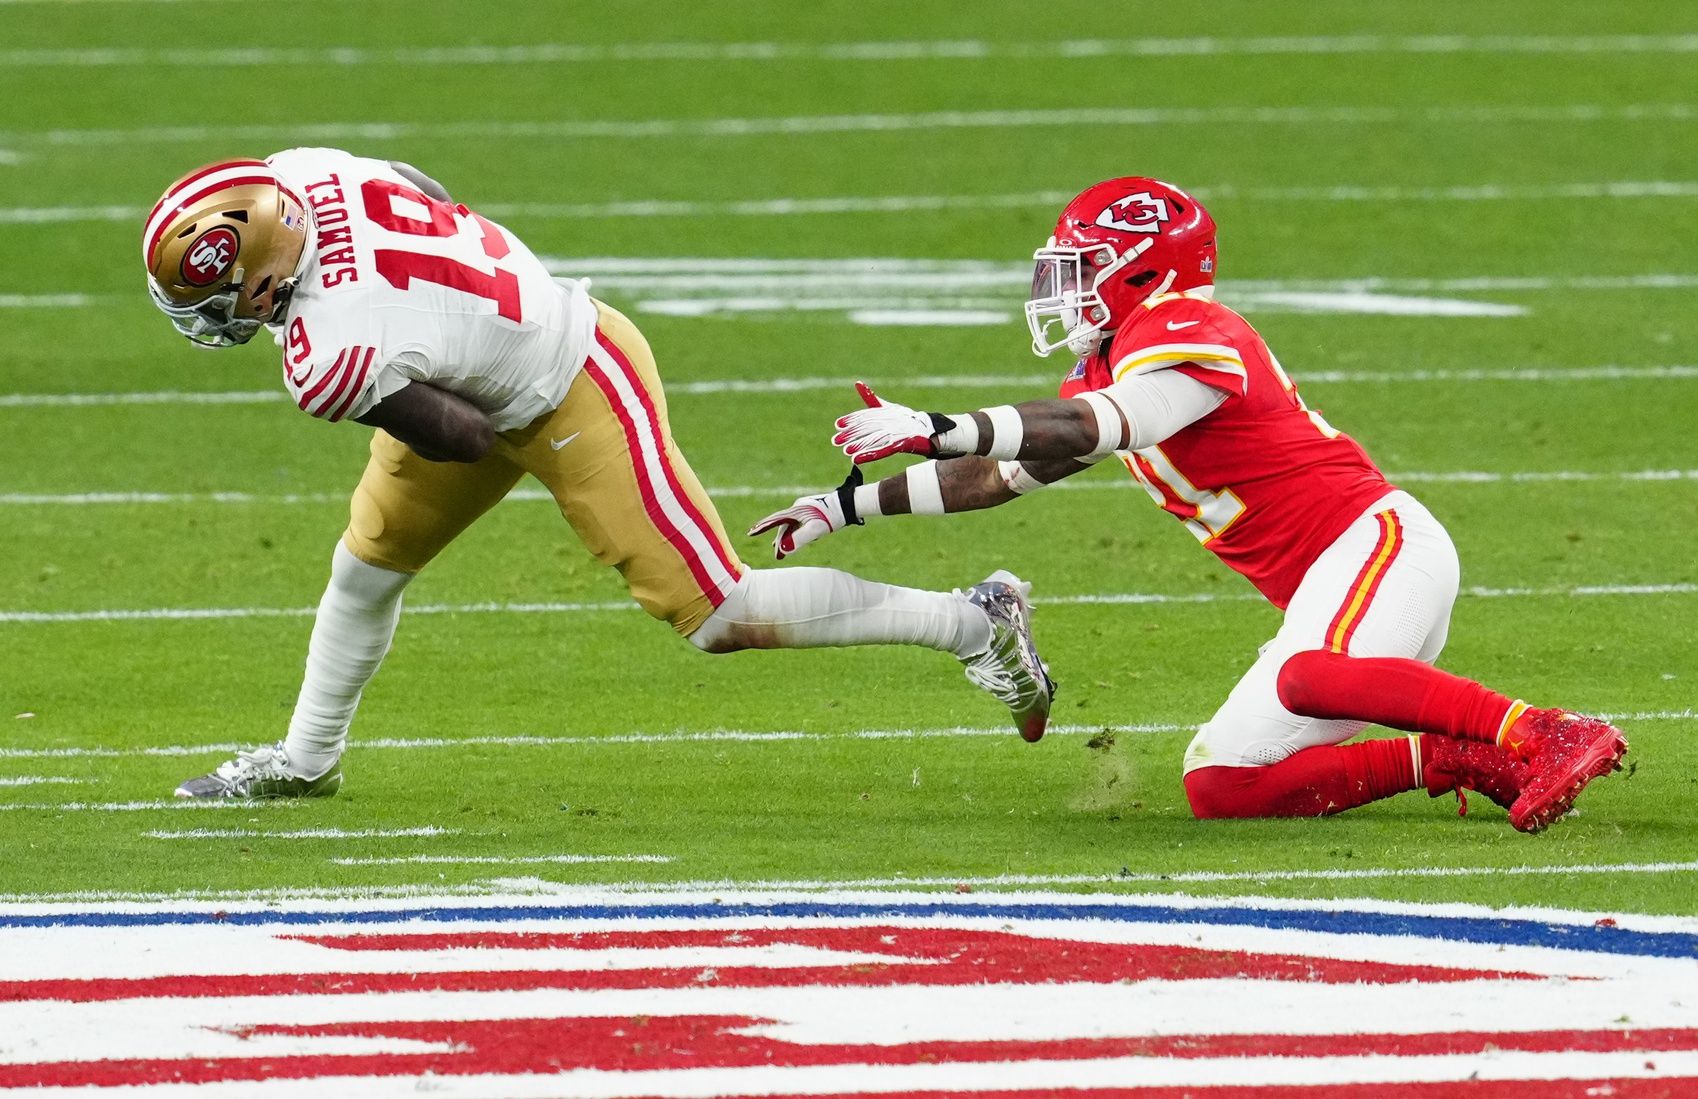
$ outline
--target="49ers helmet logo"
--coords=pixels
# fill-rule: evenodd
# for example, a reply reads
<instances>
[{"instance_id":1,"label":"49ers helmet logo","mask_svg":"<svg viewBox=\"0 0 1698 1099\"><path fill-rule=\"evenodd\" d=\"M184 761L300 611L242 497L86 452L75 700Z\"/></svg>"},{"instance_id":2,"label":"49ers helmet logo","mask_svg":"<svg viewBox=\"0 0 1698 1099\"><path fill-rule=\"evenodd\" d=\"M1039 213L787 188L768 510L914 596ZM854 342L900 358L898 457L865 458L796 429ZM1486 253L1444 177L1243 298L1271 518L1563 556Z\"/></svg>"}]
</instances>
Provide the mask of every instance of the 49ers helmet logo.
<instances>
[{"instance_id":1,"label":"49ers helmet logo","mask_svg":"<svg viewBox=\"0 0 1698 1099\"><path fill-rule=\"evenodd\" d=\"M230 270L239 248L240 238L234 230L226 226L218 226L203 234L185 253L181 268L184 280L191 285L201 287L213 284Z\"/></svg>"},{"instance_id":2,"label":"49ers helmet logo","mask_svg":"<svg viewBox=\"0 0 1698 1099\"><path fill-rule=\"evenodd\" d=\"M1160 232L1161 228L1171 217L1167 201L1144 191L1125 196L1114 201L1100 212L1095 221L1096 226L1128 232L1155 234Z\"/></svg>"}]
</instances>

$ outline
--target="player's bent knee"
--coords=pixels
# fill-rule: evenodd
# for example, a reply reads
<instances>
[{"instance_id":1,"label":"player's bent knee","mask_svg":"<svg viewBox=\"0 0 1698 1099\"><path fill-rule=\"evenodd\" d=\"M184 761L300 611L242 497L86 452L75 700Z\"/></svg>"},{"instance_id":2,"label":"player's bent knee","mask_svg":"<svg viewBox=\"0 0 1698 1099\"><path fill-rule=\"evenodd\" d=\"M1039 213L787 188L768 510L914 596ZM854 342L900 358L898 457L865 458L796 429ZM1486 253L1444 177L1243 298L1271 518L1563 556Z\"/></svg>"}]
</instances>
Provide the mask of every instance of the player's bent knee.
<instances>
[{"instance_id":1,"label":"player's bent knee","mask_svg":"<svg viewBox=\"0 0 1698 1099\"><path fill-rule=\"evenodd\" d=\"M1280 704L1291 713L1308 716L1313 714L1322 694L1331 663L1339 658L1348 659L1340 654L1317 650L1309 650L1294 654L1281 666L1276 679L1276 691Z\"/></svg>"},{"instance_id":2,"label":"player's bent knee","mask_svg":"<svg viewBox=\"0 0 1698 1099\"><path fill-rule=\"evenodd\" d=\"M1259 814L1247 810L1250 803L1243 795L1246 787L1254 784L1259 772L1258 768L1211 766L1194 769L1184 775L1184 784L1189 804L1195 819L1240 818Z\"/></svg>"}]
</instances>

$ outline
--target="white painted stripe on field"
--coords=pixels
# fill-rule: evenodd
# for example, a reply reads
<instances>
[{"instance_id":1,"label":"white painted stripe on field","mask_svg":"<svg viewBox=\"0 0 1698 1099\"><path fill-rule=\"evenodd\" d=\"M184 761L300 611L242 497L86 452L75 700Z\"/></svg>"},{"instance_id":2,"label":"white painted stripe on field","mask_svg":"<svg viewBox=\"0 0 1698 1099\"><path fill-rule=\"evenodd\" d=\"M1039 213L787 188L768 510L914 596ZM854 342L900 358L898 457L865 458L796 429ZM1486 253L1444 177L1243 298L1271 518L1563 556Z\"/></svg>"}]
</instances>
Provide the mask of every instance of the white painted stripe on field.
<instances>
[{"instance_id":1,"label":"white painted stripe on field","mask_svg":"<svg viewBox=\"0 0 1698 1099\"><path fill-rule=\"evenodd\" d=\"M158 810L239 809L257 810L261 804L250 801L173 798L167 799L116 802L8 803L0 803L0 811L63 812L132 812ZM303 804L300 800L275 799L264 803L264 809L272 809Z\"/></svg>"},{"instance_id":2,"label":"white painted stripe on field","mask_svg":"<svg viewBox=\"0 0 1698 1099\"><path fill-rule=\"evenodd\" d=\"M688 892L716 892L732 889L755 891L825 891L916 888L1046 886L1172 883L1177 884L1223 884L1292 881L1366 881L1404 877L1439 878L1512 877L1685 874L1698 872L1698 860L1658 862L1485 866L1452 866L1277 869L1238 871L1131 871L1091 874L1007 874L984 876L905 876L832 880L779 880L757 881L708 880L656 882L600 883L588 887L530 879L540 889L566 895L586 888L619 892L641 892L661 890Z\"/></svg>"},{"instance_id":3,"label":"white painted stripe on field","mask_svg":"<svg viewBox=\"0 0 1698 1099\"><path fill-rule=\"evenodd\" d=\"M380 857L333 857L326 861L339 866L371 866L412 864L457 865L554 864L662 864L674 862L674 857L648 854L600 855L567 853L538 856L522 856L504 855L486 856L421 854L406 856Z\"/></svg>"},{"instance_id":4,"label":"white painted stripe on field","mask_svg":"<svg viewBox=\"0 0 1698 1099\"><path fill-rule=\"evenodd\" d=\"M84 308L93 305L96 300L93 296L84 294L66 293L62 294L0 294L0 309Z\"/></svg>"},{"instance_id":5,"label":"white painted stripe on field","mask_svg":"<svg viewBox=\"0 0 1698 1099\"><path fill-rule=\"evenodd\" d=\"M1494 1050L1487 1055L1351 1056L1120 1057L734 1067L430 1075L429 1094L447 1099L559 1099L702 1099L709 1096L834 1096L851 1086L856 1094L994 1095L1010 1091L1056 1095L1125 1087L1127 1081L1168 1092L1284 1086L1340 1094L1368 1085L1431 1085L1431 1094L1448 1094L1441 1085L1550 1080L1554 1094L1571 1094L1569 1081L1683 1079L1698 1074L1698 1052L1537 1052ZM41 1035L38 1022L19 1036L28 1046L48 1042L57 1061L87 1053L87 1035L126 1040L126 1058L181 1057L206 1060L348 1054L382 1055L437 1051L432 1043L395 1039L332 1039L238 1033L227 1025L228 1017L177 1009L171 1020L197 1039L192 1046L166 1045L157 1021L125 1004L127 1014L80 1005L50 1012L59 1034ZM404 1094L395 1077L346 1075L192 1083L149 1083L141 1094L162 1099L388 1099ZM1340 1018L1338 990L1318 985L1333 1001L1321 1001L1297 985L1283 1011L1256 992L1294 982L1246 982L1208 989L1213 1009L1180 1012L1164 1001L1178 997L1145 994L1138 1006L1207 1033L1221 1014L1222 997L1233 997L1261 1021L1323 1019L1335 1029L1361 1025L1362 1017ZM1009 1042L1058 1019L1093 1012L1106 1019L1128 1009L1123 996L1090 994L1116 985L1037 985L1022 989L1018 1003L993 999L996 1018L1028 1028ZM1470 992L1469 1005L1484 1026L1551 1015L1552 1006L1593 999L1590 1007L1640 1019L1647 1013L1628 991L1552 997L1551 989L1536 985L1488 997ZM1397 1018L1446 1018L1458 1014L1446 986L1387 985ZM467 993L440 993L442 1009L472 1014L444 1015L392 993L385 997L409 1019L490 1018L493 1011ZM770 1003L798 998L763 988L764 998L703 993L703 1012L758 1017L774 1014ZM975 1017L986 996L943 995L927 994L892 1004L933 1017ZM609 1007L572 1006L577 1014L656 1015L668 1011L645 998L621 990L601 993ZM560 1005L529 992L510 994L489 1008L521 1007L543 1018ZM822 1020L796 1041L808 1046L842 1030L841 1025ZM1665 1007L1644 1027L1690 1026L1688 1017ZM1596 1020L1563 1010L1559 1025L1566 1029L1594 1029ZM288 1022L366 1024L365 1016L299 1019L292 1010ZM112 1088L52 1089L53 1094L96 1096ZM851 1017L865 1005L832 999L834 1009ZM308 996L274 997L291 1009ZM866 1016L895 1025L898 1019L865 1011ZM65 1034L79 1035L84 1045L65 1043Z\"/></svg>"},{"instance_id":6,"label":"white painted stripe on field","mask_svg":"<svg viewBox=\"0 0 1698 1099\"><path fill-rule=\"evenodd\" d=\"M1303 370L1297 380L1303 384L1502 382L1574 382L1608 380L1689 380L1698 378L1698 365L1660 365L1638 366L1604 365L1568 368L1536 366L1509 368L1358 370ZM158 391L52 394L42 393L0 394L0 408L67 407L92 407L159 404L228 405L280 403L288 396L281 390L254 391ZM848 392L853 379L837 376L803 376L795 377L675 381L664 384L667 397L731 394L764 395L833 390ZM1035 386L1054 387L1060 372L1011 374L903 375L896 384L906 389L961 389Z\"/></svg>"},{"instance_id":7,"label":"white painted stripe on field","mask_svg":"<svg viewBox=\"0 0 1698 1099\"><path fill-rule=\"evenodd\" d=\"M617 732L605 734L536 735L487 735L453 738L376 738L357 741L360 750L424 750L487 747L541 748L696 743L761 744L850 740L1009 739L1007 725L867 729L825 732L808 730L745 730L733 729ZM234 743L206 743L120 748L106 746L30 747L0 747L0 759L126 758L135 757L190 757L233 754L244 746ZM1135 735L1189 733L1198 729L1198 723L1142 723L1100 722L1050 724L1046 736L1095 735L1104 731ZM1691 709L1647 711L1606 711L1596 715L1612 722L1698 721L1698 710Z\"/></svg>"},{"instance_id":8,"label":"white painted stripe on field","mask_svg":"<svg viewBox=\"0 0 1698 1099\"><path fill-rule=\"evenodd\" d=\"M194 392L190 391L155 391L77 394L0 394L0 407L93 407L98 406L172 404L207 405L272 403L284 400L288 395L281 390L259 391Z\"/></svg>"},{"instance_id":9,"label":"white painted stripe on field","mask_svg":"<svg viewBox=\"0 0 1698 1099\"><path fill-rule=\"evenodd\" d=\"M1019 193L985 194L792 197L745 200L644 200L590 203L480 202L478 210L491 218L578 219L681 217L768 217L900 213L957 210L1059 208L1074 197L1074 191L1051 190ZM1352 203L1465 202L1687 198L1698 198L1698 181L1666 180L1623 180L1558 184L1485 184L1419 187L1334 185L1261 187L1221 184L1190 187L1200 199ZM0 207L0 225L27 225L90 222L128 222L142 218L148 207L109 204L84 206Z\"/></svg>"},{"instance_id":10,"label":"white painted stripe on field","mask_svg":"<svg viewBox=\"0 0 1698 1099\"><path fill-rule=\"evenodd\" d=\"M0 776L0 787L20 787L44 785L68 785L87 784L97 781L90 778L78 778L62 776L27 776Z\"/></svg>"},{"instance_id":11,"label":"white painted stripe on field","mask_svg":"<svg viewBox=\"0 0 1698 1099\"><path fill-rule=\"evenodd\" d=\"M464 45L373 48L353 46L187 48L129 47L21 48L0 51L0 67L188 66L193 68L322 65L340 67L386 65L408 66L708 62L752 63L814 61L865 62L1008 59L1027 60L1120 57L1167 57L1398 54L1521 54L1532 55L1693 53L1698 50L1698 35L1387 35L1149 38L1132 39L1094 38L1036 42L948 39L841 42L637 42L598 44L549 42L503 45ZM40 0L0 0L4 3L44 2Z\"/></svg>"},{"instance_id":12,"label":"white painted stripe on field","mask_svg":"<svg viewBox=\"0 0 1698 1099\"><path fill-rule=\"evenodd\" d=\"M1222 106L1216 107L1031 109L679 119L563 119L526 121L262 123L254 124L156 126L0 132L0 141L77 147L221 142L254 144L353 140L468 139L486 141L595 139L720 138L956 130L1134 126L1327 125L1385 126L1417 121L1492 124L1670 123L1698 120L1698 105L1684 101L1627 104L1601 103L1400 107L1326 106Z\"/></svg>"},{"instance_id":13,"label":"white painted stripe on field","mask_svg":"<svg viewBox=\"0 0 1698 1099\"><path fill-rule=\"evenodd\" d=\"M303 840L432 837L460 834L461 829L449 829L436 826L423 826L410 828L368 829L316 828L283 831L270 831L240 828L230 829L152 830L141 833L144 837L163 840L190 840L251 838L273 840Z\"/></svg>"},{"instance_id":14,"label":"white painted stripe on field","mask_svg":"<svg viewBox=\"0 0 1698 1099\"><path fill-rule=\"evenodd\" d=\"M220 608L160 608L71 611L0 611L0 623L25 624L143 621L184 621L314 617L317 608L228 607ZM1657 584L1622 584L1534 587L1465 587L1460 594L1476 598L1647 596L1698 594L1698 583L1682 582ZM403 607L403 615L484 614L572 614L638 611L635 603L623 601L571 602L432 604ZM1034 604L1056 606L1098 604L1159 605L1204 604L1222 602L1259 602L1263 598L1256 592L1204 593L1086 593L1035 598Z\"/></svg>"}]
</instances>

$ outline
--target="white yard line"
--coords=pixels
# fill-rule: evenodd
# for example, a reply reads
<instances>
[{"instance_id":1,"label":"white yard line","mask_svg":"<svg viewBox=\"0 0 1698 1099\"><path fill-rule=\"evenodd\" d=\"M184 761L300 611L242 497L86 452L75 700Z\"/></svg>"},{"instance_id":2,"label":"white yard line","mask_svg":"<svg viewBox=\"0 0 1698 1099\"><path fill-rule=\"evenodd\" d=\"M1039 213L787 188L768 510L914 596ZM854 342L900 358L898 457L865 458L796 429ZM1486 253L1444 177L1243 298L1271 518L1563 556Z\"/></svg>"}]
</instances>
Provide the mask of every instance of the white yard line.
<instances>
[{"instance_id":1,"label":"white yard line","mask_svg":"<svg viewBox=\"0 0 1698 1099\"><path fill-rule=\"evenodd\" d=\"M666 864L675 860L670 856L644 854L614 855L557 854L541 856L512 856L508 855L486 856L418 855L387 857L333 857L326 861L338 866L372 866L414 864L447 865L561 864Z\"/></svg>"},{"instance_id":2,"label":"white yard line","mask_svg":"<svg viewBox=\"0 0 1698 1099\"><path fill-rule=\"evenodd\" d=\"M479 202L479 211L493 218L600 219L619 217L770 217L923 212L951 210L1057 208L1074 197L1075 191L1050 190L1033 192L989 194L793 197L746 200L648 200L590 203L526 202ZM1620 180L1558 184L1482 184L1428 187L1343 185L1262 187L1225 184L1192 187L1188 190L1204 200L1230 199L1340 203L1461 202L1686 198L1698 197L1698 180ZM0 225L23 225L137 221L148 211L146 206L91 205L83 206L0 207Z\"/></svg>"},{"instance_id":3,"label":"white yard line","mask_svg":"<svg viewBox=\"0 0 1698 1099\"><path fill-rule=\"evenodd\" d=\"M122 802L0 803L0 811L67 812L124 812L162 810L235 809L257 810L256 803L248 801L173 798ZM266 809L305 804L299 800L279 799L265 803Z\"/></svg>"},{"instance_id":4,"label":"white yard line","mask_svg":"<svg viewBox=\"0 0 1698 1099\"><path fill-rule=\"evenodd\" d=\"M97 299L91 295L70 293L29 295L19 294L0 294L0 309L33 309L86 308L96 303Z\"/></svg>"},{"instance_id":5,"label":"white yard line","mask_svg":"<svg viewBox=\"0 0 1698 1099\"><path fill-rule=\"evenodd\" d=\"M664 891L709 892L733 889L752 892L777 891L827 891L947 887L960 885L983 887L1148 883L1200 884L1261 883L1283 881L1362 881L1401 877L1450 878L1501 876L1516 877L1560 875L1656 875L1698 872L1697 860L1641 863L1553 865L1387 867L1252 870L1246 871L1130 871L1090 874L1004 874L989 876L901 876L859 879L735 881L727 879L660 882L597 883L591 888L635 892ZM540 879L518 879L531 888L547 892L552 884ZM580 891L586 887L559 883L554 889L562 894ZM495 884L518 884L511 880Z\"/></svg>"},{"instance_id":6,"label":"white yard line","mask_svg":"<svg viewBox=\"0 0 1698 1099\"><path fill-rule=\"evenodd\" d=\"M1698 52L1698 35L1360 35L1252 37L1218 36L1125 39L1092 38L1045 41L998 41L982 39L938 39L829 42L629 42L598 45L552 42L505 45L465 45L374 48L349 46L185 48L101 47L11 49L0 52L0 67L190 66L194 68L280 66L468 65L575 64L664 62L873 62L1005 59L1024 60L1241 56L1431 54L1678 54ZM43 0L0 0L8 4Z\"/></svg>"},{"instance_id":7,"label":"white yard line","mask_svg":"<svg viewBox=\"0 0 1698 1099\"><path fill-rule=\"evenodd\" d=\"M98 780L87 778L79 778L60 776L6 776L0 778L0 787L20 787L44 785L71 785L92 783Z\"/></svg>"},{"instance_id":8,"label":"white yard line","mask_svg":"<svg viewBox=\"0 0 1698 1099\"><path fill-rule=\"evenodd\" d=\"M234 491L205 493L135 492L63 493L0 493L0 506L51 506L74 507L123 505L251 505L278 506L346 504L347 493L261 494ZM1405 471L1386 474L1394 484L1442 484L1477 485L1544 483L1596 483L1655 484L1698 480L1698 470L1664 469L1660 470L1612 471L1557 470L1551 471ZM819 486L793 485L734 485L708 487L709 495L717 499L774 498L805 495L817 491ZM1060 481L1050 491L1072 492L1123 491L1139 487L1128 478ZM552 496L543 489L515 489L505 499L528 502L553 502Z\"/></svg>"},{"instance_id":9,"label":"white yard line","mask_svg":"<svg viewBox=\"0 0 1698 1099\"><path fill-rule=\"evenodd\" d=\"M1351 370L1307 370L1297 375L1300 384L1368 384L1486 382L1579 382L1609 380L1698 380L1698 365L1602 365L1570 368L1535 366L1512 368ZM252 391L146 391L103 393L0 393L0 408L68 408L134 405L237 405L282 403L287 395L281 389ZM664 384L668 397L722 395L768 395L815 391L849 391L853 379L844 376L812 376L676 381ZM1031 386L1054 387L1062 371L1000 374L966 373L956 375L902 374L895 383L905 389L962 389Z\"/></svg>"},{"instance_id":10,"label":"white yard line","mask_svg":"<svg viewBox=\"0 0 1698 1099\"><path fill-rule=\"evenodd\" d=\"M171 831L152 830L141 833L148 838L167 840L241 839L298 840L433 837L460 834L461 830L430 826L408 828L376 829L315 828L284 831L269 831L254 829L198 829Z\"/></svg>"},{"instance_id":11,"label":"white yard line","mask_svg":"<svg viewBox=\"0 0 1698 1099\"><path fill-rule=\"evenodd\" d=\"M826 115L732 117L700 119L562 119L527 121L385 122L277 123L90 128L0 132L0 141L12 146L27 144L79 147L219 142L264 143L361 140L373 141L470 139L475 141L696 138L701 139L983 129L992 130L1127 126L1336 125L1388 126L1417 121L1473 124L1599 124L1688 122L1698 118L1698 104L1687 102L1653 102L1629 104L1599 103L1398 107L1326 106L1220 106L1216 107L1027 109Z\"/></svg>"},{"instance_id":12,"label":"white yard line","mask_svg":"<svg viewBox=\"0 0 1698 1099\"><path fill-rule=\"evenodd\" d=\"M526 748L588 747L709 743L763 745L805 742L1010 738L1007 725L867 729L830 732L795 730L704 730L638 731L574 735L492 735L453 737L359 739L354 745L361 751L382 750L407 751L493 747ZM134 758L139 757L194 757L231 754L242 747L235 743L205 743L121 748L102 746L43 747L0 747L0 759ZM1050 724L1047 736L1095 735L1104 731L1130 735L1193 733L1198 723L1098 723ZM1626 724L1667 721L1698 721L1698 710L1604 712L1597 716Z\"/></svg>"},{"instance_id":13,"label":"white yard line","mask_svg":"<svg viewBox=\"0 0 1698 1099\"><path fill-rule=\"evenodd\" d=\"M218 608L148 608L75 611L0 611L0 624L34 624L139 621L182 621L285 618L310 618L316 614L316 607L226 607ZM1617 596L1660 596L1698 593L1698 584L1682 582L1659 584L1620 584L1540 587L1464 587L1460 594L1475 598L1559 598ZM574 614L636 611L640 608L628 601L570 602L431 604L403 606L403 615L511 614ZM1036 605L1129 604L1139 605L1198 604L1229 602L1259 602L1262 597L1254 592L1202 593L1086 593L1035 598Z\"/></svg>"}]
</instances>

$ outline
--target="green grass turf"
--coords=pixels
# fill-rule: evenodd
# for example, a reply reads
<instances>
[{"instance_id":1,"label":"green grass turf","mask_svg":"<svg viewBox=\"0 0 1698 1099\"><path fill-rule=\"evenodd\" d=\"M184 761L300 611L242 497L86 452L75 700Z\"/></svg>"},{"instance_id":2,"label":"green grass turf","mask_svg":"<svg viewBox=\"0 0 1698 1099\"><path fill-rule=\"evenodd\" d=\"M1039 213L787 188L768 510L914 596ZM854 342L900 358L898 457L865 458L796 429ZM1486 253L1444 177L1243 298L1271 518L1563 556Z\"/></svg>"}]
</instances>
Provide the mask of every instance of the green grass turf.
<instances>
[{"instance_id":1,"label":"green grass turf","mask_svg":"<svg viewBox=\"0 0 1698 1099\"><path fill-rule=\"evenodd\" d=\"M1467 818L1416 793L1329 820L1197 824L1178 785L1184 743L1277 626L1277 615L1108 469L1083 479L1104 487L1050 493L988 515L881 523L814 547L802 560L920 586L954 587L1006 565L1051 597L1109 593L1209 594L1220 601L1140 606L1045 604L1038 635L1063 687L1056 720L1080 728L1029 747L1010 735L861 739L859 730L996 729L1003 717L939 655L890 649L703 657L635 611L411 615L356 722L345 793L331 802L218 810L70 811L3 806L154 800L219 755L140 755L142 748L272 740L287 722L310 625L304 616L201 621L0 623L1 778L71 777L84 783L0 787L0 894L462 885L520 876L567 882L1106 875L1111 888L1473 901L1692 914L1698 907L1690 873L1607 873L1588 867L1694 858L1694 594L1465 596L1443 664L1529 698L1613 713L1678 715L1628 721L1636 767L1586 793L1579 816L1529 839L1480 798ZM1690 53L1606 50L1587 53L1302 54L1056 59L692 61L490 65L329 64L26 66L0 51L0 207L148 206L164 183L196 163L313 140L313 123L390 122L423 129L342 141L356 151L414 161L475 205L1068 192L1102 176L1144 171L1198 187L1221 223L1226 300L1233 280L1498 277L1561 280L1695 274L1694 121L1626 105L1698 106ZM1251 312L1306 395L1443 517L1462 551L1465 584L1492 589L1697 583L1698 482L1613 480L1608 474L1692 468L1698 379L1303 382L1319 372L1690 365L1693 290L1664 288L1540 287L1445 294L1524 306L1523 317L1452 319ZM311 607L366 445L362 428L315 423L284 404L28 407L0 403L0 494L248 492L246 503L0 504L0 611ZM971 23L936 3L684 6L657 25L647 5L509 5L477 14L447 3L299 4L268 32L275 46L925 40L1030 43L1089 36L1691 35L1693 18L1672 4L1247 4L1170 5L1159 25L1103 19L1100 4L975 4ZM863 375L897 398L952 409L1023 398L1046 386L903 390L907 374L1060 375L1066 365L1029 358L1023 328L866 328L828 311L682 319L641 312L642 294L621 292L672 381L838 376L841 391L671 396L675 432L734 530L842 471L824 432ZM183 345L145 302L134 257L136 219L0 224L0 295L85 294L82 308L0 308L0 394L280 390L271 347L204 356ZM517 214L507 220L539 253L558 256L901 257L1021 261L1046 234L1055 209L1039 204L905 213L603 218ZM749 118L1100 107L1366 107L1392 111L1384 121L939 129L799 135L522 138L430 130L439 123ZM620 600L546 501L513 500L467 534L408 593L411 605ZM0 7L7 49L166 48L201 42L208 4L92 4ZM1661 180L1688 184L1668 197L1332 201L1275 196L1274 188L1534 187ZM154 839L155 830L422 827L454 834L388 839ZM337 864L329 859L444 854L519 860L566 853L670 855L670 864ZM1575 866L1556 874L1257 879L1259 872ZM1598 106L1599 118L1469 121L1434 109ZM1465 483L1430 480L1454 471L1598 474L1602 480ZM618 738L715 730L809 733L798 741ZM60 133L210 127L200 136ZM99 746L129 755L29 756L28 751ZM516 736L579 739L543 745L453 742ZM447 740L441 747L371 748L394 738ZM1218 882L1144 880L1199 872L1235 876Z\"/></svg>"}]
</instances>

